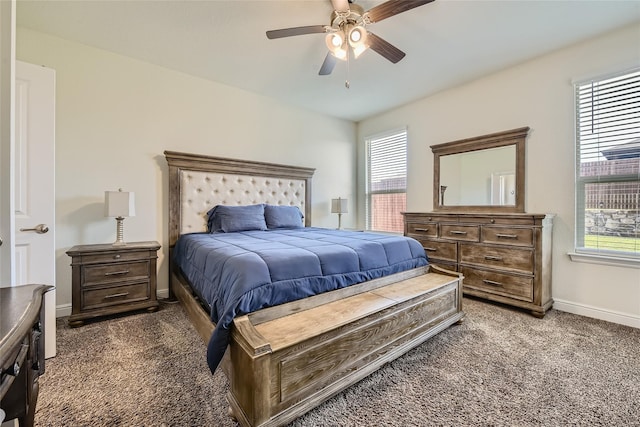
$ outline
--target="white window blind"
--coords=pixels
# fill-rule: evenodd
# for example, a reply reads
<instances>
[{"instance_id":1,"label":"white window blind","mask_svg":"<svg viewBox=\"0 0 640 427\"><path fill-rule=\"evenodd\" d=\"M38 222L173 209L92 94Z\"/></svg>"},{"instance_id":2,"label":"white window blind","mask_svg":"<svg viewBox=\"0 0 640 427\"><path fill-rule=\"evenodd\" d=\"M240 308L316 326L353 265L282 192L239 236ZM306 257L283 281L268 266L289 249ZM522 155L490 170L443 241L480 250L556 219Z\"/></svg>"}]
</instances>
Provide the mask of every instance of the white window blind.
<instances>
[{"instance_id":1,"label":"white window blind","mask_svg":"<svg viewBox=\"0 0 640 427\"><path fill-rule=\"evenodd\" d=\"M577 159L576 172L576 251L611 256L640 257L640 69L626 73L581 83L575 85Z\"/></svg>"},{"instance_id":2,"label":"white window blind","mask_svg":"<svg viewBox=\"0 0 640 427\"><path fill-rule=\"evenodd\" d=\"M370 230L383 231L402 233L404 228L402 213L406 208L407 156L407 130L403 129L372 137L366 139L367 152L366 228Z\"/></svg>"}]
</instances>

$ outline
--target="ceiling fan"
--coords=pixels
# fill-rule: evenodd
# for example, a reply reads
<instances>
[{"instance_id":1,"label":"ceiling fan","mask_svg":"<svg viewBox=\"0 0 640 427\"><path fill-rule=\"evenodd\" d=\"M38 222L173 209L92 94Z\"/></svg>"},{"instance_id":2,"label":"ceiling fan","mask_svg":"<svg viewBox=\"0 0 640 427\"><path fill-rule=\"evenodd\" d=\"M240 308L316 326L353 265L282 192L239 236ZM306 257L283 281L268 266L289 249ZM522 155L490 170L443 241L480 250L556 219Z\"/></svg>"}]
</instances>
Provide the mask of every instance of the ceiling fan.
<instances>
[{"instance_id":1,"label":"ceiling fan","mask_svg":"<svg viewBox=\"0 0 640 427\"><path fill-rule=\"evenodd\" d=\"M389 0L366 11L351 0L330 0L334 9L330 18L330 25L317 25L296 27L267 31L266 34L269 39L273 39L315 33L327 33L325 40L329 50L319 71L319 75L329 75L333 70L338 59L347 60L351 50L356 59L369 48L393 63L397 63L405 56L404 52L383 39L367 30L367 26L398 14L434 1L435 0Z\"/></svg>"}]
</instances>

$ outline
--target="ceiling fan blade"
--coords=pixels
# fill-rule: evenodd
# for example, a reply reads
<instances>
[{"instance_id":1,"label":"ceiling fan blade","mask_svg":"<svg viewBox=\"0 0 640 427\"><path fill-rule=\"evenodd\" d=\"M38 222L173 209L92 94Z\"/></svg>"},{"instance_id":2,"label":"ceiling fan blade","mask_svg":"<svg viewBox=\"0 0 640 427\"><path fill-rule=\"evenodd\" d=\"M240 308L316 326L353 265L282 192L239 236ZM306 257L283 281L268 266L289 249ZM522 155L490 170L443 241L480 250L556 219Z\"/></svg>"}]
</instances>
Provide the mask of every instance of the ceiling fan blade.
<instances>
[{"instance_id":1,"label":"ceiling fan blade","mask_svg":"<svg viewBox=\"0 0 640 427\"><path fill-rule=\"evenodd\" d=\"M331 0L332 5L335 11L338 12L346 12L350 10L349 4L349 0Z\"/></svg>"},{"instance_id":2,"label":"ceiling fan blade","mask_svg":"<svg viewBox=\"0 0 640 427\"><path fill-rule=\"evenodd\" d=\"M405 55L405 53L388 42L372 33L368 33L368 39L369 47L373 50L393 63L399 62Z\"/></svg>"},{"instance_id":3,"label":"ceiling fan blade","mask_svg":"<svg viewBox=\"0 0 640 427\"><path fill-rule=\"evenodd\" d=\"M337 58L330 52L328 52L321 67L319 71L319 75L330 75L333 70L336 64L337 60Z\"/></svg>"},{"instance_id":4,"label":"ceiling fan blade","mask_svg":"<svg viewBox=\"0 0 640 427\"><path fill-rule=\"evenodd\" d=\"M374 23L398 14L434 1L435 0L391 0L374 7L366 12L371 23Z\"/></svg>"},{"instance_id":5,"label":"ceiling fan blade","mask_svg":"<svg viewBox=\"0 0 640 427\"><path fill-rule=\"evenodd\" d=\"M326 26L322 25L313 25L311 26L306 26L296 27L274 30L267 31L266 34L269 39L274 39L293 36L308 34L319 33L326 33Z\"/></svg>"}]
</instances>

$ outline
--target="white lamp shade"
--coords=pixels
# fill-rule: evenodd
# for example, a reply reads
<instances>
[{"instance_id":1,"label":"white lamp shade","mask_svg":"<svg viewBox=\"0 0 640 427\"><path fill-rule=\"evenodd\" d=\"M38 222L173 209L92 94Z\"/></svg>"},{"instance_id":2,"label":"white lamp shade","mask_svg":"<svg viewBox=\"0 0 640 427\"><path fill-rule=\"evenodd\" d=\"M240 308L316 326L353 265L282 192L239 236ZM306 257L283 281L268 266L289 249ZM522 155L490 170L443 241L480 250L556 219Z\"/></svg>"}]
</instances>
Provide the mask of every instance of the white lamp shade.
<instances>
[{"instance_id":1,"label":"white lamp shade","mask_svg":"<svg viewBox=\"0 0 640 427\"><path fill-rule=\"evenodd\" d=\"M348 199L345 199L340 198L336 199L332 199L331 212L332 213L347 213L348 211L347 207L348 205Z\"/></svg>"},{"instance_id":2,"label":"white lamp shade","mask_svg":"<svg viewBox=\"0 0 640 427\"><path fill-rule=\"evenodd\" d=\"M133 192L113 191L105 191L105 216L110 217L130 217L135 216L135 209L134 194Z\"/></svg>"}]
</instances>

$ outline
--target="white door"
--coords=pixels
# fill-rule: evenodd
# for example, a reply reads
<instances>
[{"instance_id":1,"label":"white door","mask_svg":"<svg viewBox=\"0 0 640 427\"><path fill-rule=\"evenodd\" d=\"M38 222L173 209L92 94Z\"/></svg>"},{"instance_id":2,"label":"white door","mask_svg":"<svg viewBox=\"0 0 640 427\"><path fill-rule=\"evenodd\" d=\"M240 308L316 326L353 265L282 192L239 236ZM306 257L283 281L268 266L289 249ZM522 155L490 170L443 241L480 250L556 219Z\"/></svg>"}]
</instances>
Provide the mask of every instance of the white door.
<instances>
[{"instance_id":1,"label":"white door","mask_svg":"<svg viewBox=\"0 0 640 427\"><path fill-rule=\"evenodd\" d=\"M54 232L55 216L55 71L44 67L16 61L15 102L14 192L15 232L15 284L40 284L55 285L55 236ZM55 289L45 294L45 357L54 357L56 352L55 329L56 315Z\"/></svg>"},{"instance_id":2,"label":"white door","mask_svg":"<svg viewBox=\"0 0 640 427\"><path fill-rule=\"evenodd\" d=\"M10 1L0 1L0 287L11 286L14 282L13 256L14 238L13 191L13 145L14 123L14 92L15 74L14 70L15 58L15 0Z\"/></svg>"}]
</instances>

